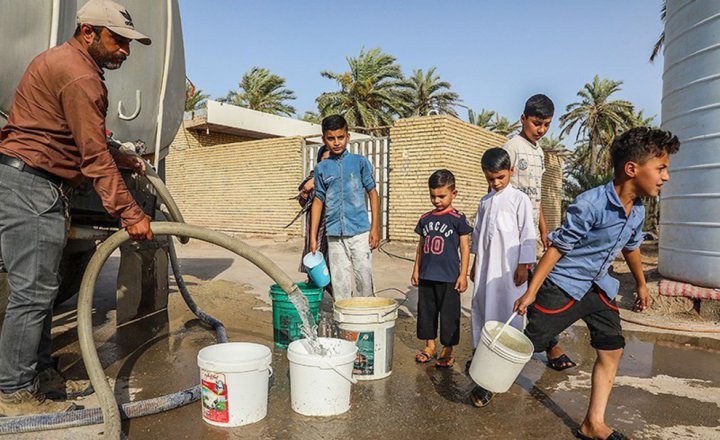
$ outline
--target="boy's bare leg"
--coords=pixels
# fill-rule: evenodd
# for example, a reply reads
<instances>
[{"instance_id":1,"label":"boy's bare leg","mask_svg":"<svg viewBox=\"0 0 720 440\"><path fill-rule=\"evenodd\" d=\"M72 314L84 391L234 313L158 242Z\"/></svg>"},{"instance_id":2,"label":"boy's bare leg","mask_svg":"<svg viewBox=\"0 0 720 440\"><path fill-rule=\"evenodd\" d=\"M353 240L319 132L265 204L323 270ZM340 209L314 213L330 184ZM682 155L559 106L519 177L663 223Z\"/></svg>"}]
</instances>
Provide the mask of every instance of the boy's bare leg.
<instances>
[{"instance_id":1,"label":"boy's bare leg","mask_svg":"<svg viewBox=\"0 0 720 440\"><path fill-rule=\"evenodd\" d=\"M426 352L432 354L436 353L436 344L435 340L426 340L426 344L425 349L426 347Z\"/></svg>"},{"instance_id":2,"label":"boy's bare leg","mask_svg":"<svg viewBox=\"0 0 720 440\"><path fill-rule=\"evenodd\" d=\"M425 347L421 351L417 353L415 358L417 362L422 363L426 363L430 361L435 357L436 353L436 343L434 339L430 339L425 341Z\"/></svg>"},{"instance_id":3,"label":"boy's bare leg","mask_svg":"<svg viewBox=\"0 0 720 440\"><path fill-rule=\"evenodd\" d=\"M559 344L557 344L547 351L546 353L549 359L556 359L562 355L563 353L564 355L564 350L561 348Z\"/></svg>"},{"instance_id":4,"label":"boy's bare leg","mask_svg":"<svg viewBox=\"0 0 720 440\"><path fill-rule=\"evenodd\" d=\"M597 356L594 366L592 376L592 383L591 396L587 414L580 427L581 433L589 437L599 439L605 439L612 434L613 430L605 422L605 413L616 375L617 369L624 349L617 350L596 350Z\"/></svg>"},{"instance_id":5,"label":"boy's bare leg","mask_svg":"<svg viewBox=\"0 0 720 440\"><path fill-rule=\"evenodd\" d=\"M546 351L547 356L549 361L557 359L566 353L564 351L560 346L559 343L558 343L550 349ZM565 362L562 366L563 368L567 367L568 368L574 366L572 363Z\"/></svg>"}]
</instances>

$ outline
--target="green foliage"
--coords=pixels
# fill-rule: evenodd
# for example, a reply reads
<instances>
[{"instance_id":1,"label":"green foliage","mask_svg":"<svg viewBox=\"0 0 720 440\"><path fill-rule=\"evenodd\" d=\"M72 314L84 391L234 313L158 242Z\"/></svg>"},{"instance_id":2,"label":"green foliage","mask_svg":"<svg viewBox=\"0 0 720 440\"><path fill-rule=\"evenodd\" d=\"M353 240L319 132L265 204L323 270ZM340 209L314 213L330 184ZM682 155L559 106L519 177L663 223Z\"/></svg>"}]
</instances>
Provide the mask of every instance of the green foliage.
<instances>
[{"instance_id":1,"label":"green foliage","mask_svg":"<svg viewBox=\"0 0 720 440\"><path fill-rule=\"evenodd\" d=\"M482 128L486 129L490 129L492 119L496 112L491 110L487 110L483 108L479 113L475 113L472 109L468 109L468 120L471 124L476 125Z\"/></svg>"},{"instance_id":2,"label":"green foliage","mask_svg":"<svg viewBox=\"0 0 720 440\"><path fill-rule=\"evenodd\" d=\"M403 115L407 117L414 116L427 116L431 114L445 114L457 117L458 115L454 107L461 101L457 93L450 91L451 86L449 82L441 81L439 75L435 73L437 68L433 67L425 73L420 69L414 70L412 76L398 83L399 87L404 91L403 95L407 101L407 107Z\"/></svg>"},{"instance_id":3,"label":"green foliage","mask_svg":"<svg viewBox=\"0 0 720 440\"><path fill-rule=\"evenodd\" d=\"M311 111L307 111L298 119L308 122L312 123L319 124L322 122L322 116L319 114L315 112Z\"/></svg>"},{"instance_id":4,"label":"green foliage","mask_svg":"<svg viewBox=\"0 0 720 440\"><path fill-rule=\"evenodd\" d=\"M663 31L658 38L653 48L649 61L653 62L661 50L664 45L665 39L665 32ZM660 13L661 22L665 23L666 19L666 15L667 9L666 4L667 4L666 0L663 0Z\"/></svg>"},{"instance_id":5,"label":"green foliage","mask_svg":"<svg viewBox=\"0 0 720 440\"><path fill-rule=\"evenodd\" d=\"M639 111L632 113L629 117L627 121L627 128L644 127L654 127L653 123L655 119L655 115L649 117L645 117L643 109Z\"/></svg>"},{"instance_id":6,"label":"green foliage","mask_svg":"<svg viewBox=\"0 0 720 440\"><path fill-rule=\"evenodd\" d=\"M209 95L203 94L201 90L197 90L190 80L186 80L185 91L185 111L192 111L200 109L206 107L206 101Z\"/></svg>"},{"instance_id":7,"label":"green foliage","mask_svg":"<svg viewBox=\"0 0 720 440\"><path fill-rule=\"evenodd\" d=\"M556 137L551 133L540 139L538 143L543 150L546 151L565 150L567 149L563 142L563 137Z\"/></svg>"},{"instance_id":8,"label":"green foliage","mask_svg":"<svg viewBox=\"0 0 720 440\"><path fill-rule=\"evenodd\" d=\"M284 115L289 116L295 113L295 108L288 104L287 101L297 99L293 91L285 87L285 79L275 74L271 73L268 69L257 67L252 67L249 71L244 74L239 85L239 90L236 91L232 90L228 92L225 102L254 110L277 115Z\"/></svg>"},{"instance_id":9,"label":"green foliage","mask_svg":"<svg viewBox=\"0 0 720 440\"><path fill-rule=\"evenodd\" d=\"M488 129L498 134L508 137L513 134L514 134L519 130L521 125L519 121L512 122L507 118L496 113L494 119L490 123Z\"/></svg>"},{"instance_id":10,"label":"green foliage","mask_svg":"<svg viewBox=\"0 0 720 440\"><path fill-rule=\"evenodd\" d=\"M338 91L322 93L316 100L320 111L323 116L333 114L340 114L344 116L350 126L372 128L382 126L391 125L395 116L406 114L411 111L407 91L402 87L403 77L400 67L396 62L396 58L388 54L383 53L378 47L368 51L362 50L357 57L347 57L349 70L342 73L326 71L321 72L321 76L335 81L339 87Z\"/></svg>"},{"instance_id":11,"label":"green foliage","mask_svg":"<svg viewBox=\"0 0 720 440\"><path fill-rule=\"evenodd\" d=\"M610 166L607 151L615 135L625 130L628 126L628 121L633 117L634 107L629 101L621 100L612 100L610 96L619 91L623 82L606 79L600 79L596 74L592 83L587 83L576 95L581 98L578 102L570 103L566 108L566 113L560 117L562 135L567 135L577 126L577 139L583 138L588 140L589 148L585 154L589 157L585 159L591 175L607 173Z\"/></svg>"}]
</instances>

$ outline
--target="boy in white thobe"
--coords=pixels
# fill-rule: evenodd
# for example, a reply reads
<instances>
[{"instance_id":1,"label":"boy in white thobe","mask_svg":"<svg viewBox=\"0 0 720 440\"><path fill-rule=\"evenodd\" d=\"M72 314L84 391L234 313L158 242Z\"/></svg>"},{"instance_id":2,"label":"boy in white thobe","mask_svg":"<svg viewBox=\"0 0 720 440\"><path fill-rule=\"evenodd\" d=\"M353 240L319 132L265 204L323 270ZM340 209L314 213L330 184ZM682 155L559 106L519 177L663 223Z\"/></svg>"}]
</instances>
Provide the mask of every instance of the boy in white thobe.
<instances>
[{"instance_id":1,"label":"boy in white thobe","mask_svg":"<svg viewBox=\"0 0 720 440\"><path fill-rule=\"evenodd\" d=\"M490 193L483 198L479 205L472 237L471 251L475 256L470 276L474 283L472 306L472 330L473 348L477 347L484 324L490 320L505 322L512 315L515 300L521 297L526 289L528 277L528 266L535 263L536 255L536 237L533 219L533 209L529 196L509 184L513 171L509 154L501 148L491 148L484 153L481 160L482 169L490 188ZM474 406L481 407L486 406L495 395L476 385L470 395ZM511 323L516 328L522 330L522 320L518 317ZM470 360L466 365L466 371L470 366Z\"/></svg>"},{"instance_id":2,"label":"boy in white thobe","mask_svg":"<svg viewBox=\"0 0 720 440\"><path fill-rule=\"evenodd\" d=\"M506 321L512 313L514 301L525 292L528 275L528 266L536 262L535 233L532 204L527 195L508 183L513 172L510 165L510 157L502 148L494 148L487 151L482 158L482 168L492 191L482 199L479 205L472 240L471 252L476 255L471 274L475 285L472 303L472 327L473 347L477 346L483 326L488 320ZM518 317L511 324L522 331L522 321Z\"/></svg>"}]
</instances>

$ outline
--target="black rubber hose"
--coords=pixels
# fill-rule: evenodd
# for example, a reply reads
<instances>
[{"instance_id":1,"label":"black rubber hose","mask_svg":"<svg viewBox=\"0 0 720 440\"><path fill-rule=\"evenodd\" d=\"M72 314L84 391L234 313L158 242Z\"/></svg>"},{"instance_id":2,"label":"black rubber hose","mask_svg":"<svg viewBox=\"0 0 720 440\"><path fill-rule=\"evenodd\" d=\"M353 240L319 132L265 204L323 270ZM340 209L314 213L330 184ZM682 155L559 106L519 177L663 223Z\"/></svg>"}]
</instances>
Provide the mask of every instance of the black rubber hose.
<instances>
[{"instance_id":1,"label":"black rubber hose","mask_svg":"<svg viewBox=\"0 0 720 440\"><path fill-rule=\"evenodd\" d=\"M228 342L228 337L227 332L222 322L202 310L195 302L188 291L184 281L172 238L168 238L170 262L177 285L183 299L190 310L202 321L210 326L216 333L218 343L223 343Z\"/></svg>"}]
</instances>

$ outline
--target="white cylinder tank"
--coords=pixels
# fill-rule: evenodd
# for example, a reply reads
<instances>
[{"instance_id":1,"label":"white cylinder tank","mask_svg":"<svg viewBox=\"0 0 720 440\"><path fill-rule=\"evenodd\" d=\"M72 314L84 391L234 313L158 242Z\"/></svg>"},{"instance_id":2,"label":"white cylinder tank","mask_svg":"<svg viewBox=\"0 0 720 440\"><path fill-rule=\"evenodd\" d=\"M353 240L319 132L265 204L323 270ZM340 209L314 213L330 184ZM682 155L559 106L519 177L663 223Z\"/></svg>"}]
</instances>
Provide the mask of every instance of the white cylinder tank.
<instances>
[{"instance_id":1,"label":"white cylinder tank","mask_svg":"<svg viewBox=\"0 0 720 440\"><path fill-rule=\"evenodd\" d=\"M720 288L720 1L673 0L667 2L665 37L662 111L662 127L678 136L681 142L680 151L670 159L670 180L663 188L661 195L661 214L659 252L659 271L663 277L705 287Z\"/></svg>"}]
</instances>

